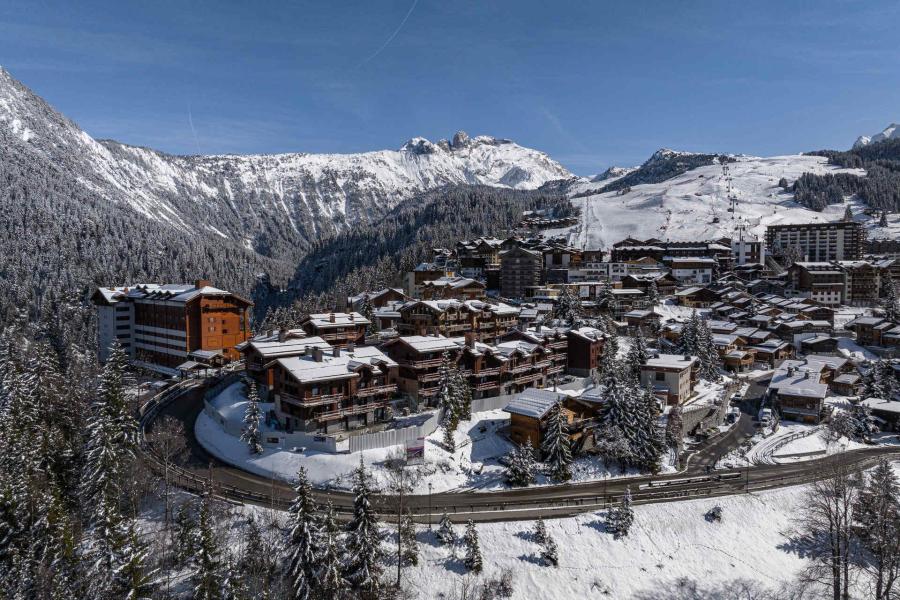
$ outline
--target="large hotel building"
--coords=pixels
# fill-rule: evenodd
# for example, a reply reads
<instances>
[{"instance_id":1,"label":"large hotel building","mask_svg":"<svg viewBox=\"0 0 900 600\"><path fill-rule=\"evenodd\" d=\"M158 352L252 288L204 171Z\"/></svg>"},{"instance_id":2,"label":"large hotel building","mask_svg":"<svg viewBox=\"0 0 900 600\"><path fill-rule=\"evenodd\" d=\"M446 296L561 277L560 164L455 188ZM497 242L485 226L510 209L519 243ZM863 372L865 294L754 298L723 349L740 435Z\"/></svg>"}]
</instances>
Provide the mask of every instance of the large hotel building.
<instances>
[{"instance_id":1,"label":"large hotel building","mask_svg":"<svg viewBox=\"0 0 900 600\"><path fill-rule=\"evenodd\" d=\"M114 340L118 340L136 365L164 372L174 372L176 367L192 360L208 361L218 356L230 361L241 357L234 347L250 337L249 310L253 302L233 293L213 287L208 280L199 280L194 284L142 284L97 289L92 297L98 312L98 333L99 355L101 362L106 360Z\"/></svg>"},{"instance_id":2,"label":"large hotel building","mask_svg":"<svg viewBox=\"0 0 900 600\"><path fill-rule=\"evenodd\" d=\"M838 260L857 260L861 258L865 239L865 232L860 223L843 221L839 222L771 225L767 227L766 242L769 252L778 257L783 256L787 249L795 246L800 249L803 261L812 262L824 262Z\"/></svg>"}]
</instances>

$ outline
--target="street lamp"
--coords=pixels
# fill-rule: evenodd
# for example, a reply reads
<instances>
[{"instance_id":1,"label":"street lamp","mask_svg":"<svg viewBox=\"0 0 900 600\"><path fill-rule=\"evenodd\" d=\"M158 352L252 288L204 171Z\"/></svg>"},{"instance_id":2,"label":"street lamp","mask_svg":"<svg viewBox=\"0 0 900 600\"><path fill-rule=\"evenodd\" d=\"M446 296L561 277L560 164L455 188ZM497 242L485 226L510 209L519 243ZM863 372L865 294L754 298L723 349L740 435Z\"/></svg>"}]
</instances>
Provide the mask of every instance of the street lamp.
<instances>
[{"instance_id":1,"label":"street lamp","mask_svg":"<svg viewBox=\"0 0 900 600\"><path fill-rule=\"evenodd\" d=\"M430 482L428 483L429 505L428 503L429 508L428 519L429 531L432 531L432 483Z\"/></svg>"}]
</instances>

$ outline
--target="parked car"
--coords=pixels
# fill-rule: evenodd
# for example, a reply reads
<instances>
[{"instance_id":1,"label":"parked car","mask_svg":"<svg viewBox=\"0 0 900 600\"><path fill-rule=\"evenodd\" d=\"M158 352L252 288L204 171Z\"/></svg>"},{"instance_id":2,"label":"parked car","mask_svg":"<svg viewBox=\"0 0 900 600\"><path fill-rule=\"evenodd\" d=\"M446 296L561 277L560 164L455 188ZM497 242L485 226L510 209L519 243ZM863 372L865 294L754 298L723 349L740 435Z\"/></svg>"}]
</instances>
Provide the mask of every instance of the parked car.
<instances>
[{"instance_id":1,"label":"parked car","mask_svg":"<svg viewBox=\"0 0 900 600\"><path fill-rule=\"evenodd\" d=\"M764 426L768 426L770 424L773 417L773 412L771 408L763 408L759 411L758 418L759 422Z\"/></svg>"}]
</instances>

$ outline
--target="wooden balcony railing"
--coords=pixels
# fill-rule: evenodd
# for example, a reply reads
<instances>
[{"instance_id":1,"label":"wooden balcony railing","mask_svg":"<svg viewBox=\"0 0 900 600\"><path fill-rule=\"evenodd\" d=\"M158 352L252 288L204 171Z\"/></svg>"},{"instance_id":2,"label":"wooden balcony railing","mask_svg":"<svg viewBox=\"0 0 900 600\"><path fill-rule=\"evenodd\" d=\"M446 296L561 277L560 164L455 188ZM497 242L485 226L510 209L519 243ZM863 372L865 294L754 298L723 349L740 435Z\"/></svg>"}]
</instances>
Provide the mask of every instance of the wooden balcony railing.
<instances>
[{"instance_id":1,"label":"wooden balcony railing","mask_svg":"<svg viewBox=\"0 0 900 600\"><path fill-rule=\"evenodd\" d=\"M528 375L514 379L512 383L519 385L533 382L538 380L542 378L542 374L531 374L533 375Z\"/></svg>"},{"instance_id":2,"label":"wooden balcony railing","mask_svg":"<svg viewBox=\"0 0 900 600\"><path fill-rule=\"evenodd\" d=\"M374 402L360 405L354 405L335 410L319 413L315 418L319 421L331 420L345 416L370 412L385 406L386 402Z\"/></svg>"},{"instance_id":3,"label":"wooden balcony railing","mask_svg":"<svg viewBox=\"0 0 900 600\"><path fill-rule=\"evenodd\" d=\"M474 386L474 389L478 391L483 391L483 390L499 388L501 387L501 383L498 381L489 381L487 382L479 383Z\"/></svg>"},{"instance_id":4,"label":"wooden balcony railing","mask_svg":"<svg viewBox=\"0 0 900 600\"><path fill-rule=\"evenodd\" d=\"M282 401L286 401L292 404L302 407L310 407L323 405L341 401L346 397L342 394L335 394L319 395L301 398L291 394L281 392L280 395Z\"/></svg>"},{"instance_id":5,"label":"wooden balcony railing","mask_svg":"<svg viewBox=\"0 0 900 600\"><path fill-rule=\"evenodd\" d=\"M397 391L397 384L386 384L382 385L360 388L357 389L356 396L361 397L366 397L385 393L392 394Z\"/></svg>"},{"instance_id":6,"label":"wooden balcony railing","mask_svg":"<svg viewBox=\"0 0 900 600\"><path fill-rule=\"evenodd\" d=\"M404 360L398 361L401 365L410 367L416 369L421 369L430 368L442 365L442 358L434 358L436 359L418 360Z\"/></svg>"}]
</instances>

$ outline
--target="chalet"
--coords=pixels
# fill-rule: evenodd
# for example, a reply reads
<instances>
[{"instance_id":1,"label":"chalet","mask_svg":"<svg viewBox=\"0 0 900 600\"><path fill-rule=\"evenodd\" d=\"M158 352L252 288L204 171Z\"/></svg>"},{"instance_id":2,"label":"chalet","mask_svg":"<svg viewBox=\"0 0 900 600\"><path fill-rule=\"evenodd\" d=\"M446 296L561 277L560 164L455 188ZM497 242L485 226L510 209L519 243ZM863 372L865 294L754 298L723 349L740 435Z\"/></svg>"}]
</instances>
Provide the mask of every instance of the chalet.
<instances>
[{"instance_id":1,"label":"chalet","mask_svg":"<svg viewBox=\"0 0 900 600\"><path fill-rule=\"evenodd\" d=\"M509 438L517 444L524 445L528 441L537 452L541 447L547 425L547 418L555 404L565 402L567 395L547 390L530 389L517 395L504 409L510 416ZM574 414L570 410L563 408L568 424L574 423Z\"/></svg>"},{"instance_id":2,"label":"chalet","mask_svg":"<svg viewBox=\"0 0 900 600\"><path fill-rule=\"evenodd\" d=\"M711 289L703 287L689 287L684 289L676 291L674 295L677 302L682 306L693 308L705 308L719 300L719 294Z\"/></svg>"},{"instance_id":3,"label":"chalet","mask_svg":"<svg viewBox=\"0 0 900 600\"><path fill-rule=\"evenodd\" d=\"M671 269L671 275L682 284L692 285L696 284L703 285L711 283L719 267L718 261L714 258L702 257L681 257L667 256L662 259L663 263Z\"/></svg>"},{"instance_id":4,"label":"chalet","mask_svg":"<svg viewBox=\"0 0 900 600\"><path fill-rule=\"evenodd\" d=\"M862 401L861 404L869 409L872 416L878 419L883 423L882 428L884 430L900 431L900 400L893 399L888 400L877 398L870 398Z\"/></svg>"},{"instance_id":5,"label":"chalet","mask_svg":"<svg viewBox=\"0 0 900 600\"><path fill-rule=\"evenodd\" d=\"M788 270L788 279L792 290L795 295L811 299L823 305L836 306L846 302L847 278L846 272L829 262L796 262Z\"/></svg>"},{"instance_id":6,"label":"chalet","mask_svg":"<svg viewBox=\"0 0 900 600\"><path fill-rule=\"evenodd\" d=\"M385 343L381 348L398 366L398 388L400 392L416 400L432 405L439 391L440 368L445 354L455 363L461 350L462 338L449 338L442 336L401 336Z\"/></svg>"},{"instance_id":7,"label":"chalet","mask_svg":"<svg viewBox=\"0 0 900 600\"><path fill-rule=\"evenodd\" d=\"M330 313L319 313L311 314L301 323L301 327L311 336L318 336L333 346L345 348L351 345L358 345L365 342L365 337L370 321L358 312L332 312Z\"/></svg>"},{"instance_id":8,"label":"chalet","mask_svg":"<svg viewBox=\"0 0 900 600\"><path fill-rule=\"evenodd\" d=\"M544 327L539 324L534 327L522 330L513 328L502 340L505 341L520 340L536 344L546 349L551 363L547 373L549 377L560 376L567 371L569 338L567 328Z\"/></svg>"},{"instance_id":9,"label":"chalet","mask_svg":"<svg viewBox=\"0 0 900 600\"><path fill-rule=\"evenodd\" d=\"M457 275L457 270L456 266L446 262L437 262L427 263L418 264L413 271L407 273L405 291L408 296L413 298L417 298L421 296L421 287L424 282L431 281L444 277L453 277Z\"/></svg>"},{"instance_id":10,"label":"chalet","mask_svg":"<svg viewBox=\"0 0 900 600\"><path fill-rule=\"evenodd\" d=\"M598 367L605 339L604 334L599 330L589 327L581 327L567 331L567 355L568 372L573 375L587 377L595 373Z\"/></svg>"},{"instance_id":11,"label":"chalet","mask_svg":"<svg viewBox=\"0 0 900 600\"><path fill-rule=\"evenodd\" d=\"M870 306L878 302L881 290L881 279L882 269L869 261L861 260L845 260L834 263L846 273L847 283L846 303L853 306Z\"/></svg>"},{"instance_id":12,"label":"chalet","mask_svg":"<svg viewBox=\"0 0 900 600\"><path fill-rule=\"evenodd\" d=\"M546 386L548 381L548 371L552 364L550 358L551 351L539 345L521 341L507 341L492 347L492 352L504 362L501 372L502 385L501 394L512 394L519 393L528 388L535 387L542 388Z\"/></svg>"},{"instance_id":13,"label":"chalet","mask_svg":"<svg viewBox=\"0 0 900 600\"><path fill-rule=\"evenodd\" d=\"M316 347L303 355L276 359L274 369L275 373L273 397L276 415L280 423L288 430L328 433L351 430L384 421L390 415L386 408L397 390L397 364L375 347L358 347L344 350L337 346L328 350Z\"/></svg>"},{"instance_id":14,"label":"chalet","mask_svg":"<svg viewBox=\"0 0 900 600\"><path fill-rule=\"evenodd\" d=\"M654 331L660 321L660 315L649 309L633 310L622 315L628 327L629 331L634 332L642 331L647 332Z\"/></svg>"},{"instance_id":15,"label":"chalet","mask_svg":"<svg viewBox=\"0 0 900 600\"><path fill-rule=\"evenodd\" d=\"M649 307L646 295L640 289L629 289L615 288L609 290L611 302L607 309L613 317L618 319L627 312L638 309L650 308Z\"/></svg>"},{"instance_id":16,"label":"chalet","mask_svg":"<svg viewBox=\"0 0 900 600\"><path fill-rule=\"evenodd\" d=\"M484 297L486 288L485 284L470 278L464 277L443 277L435 280L426 281L421 284L421 298L425 300L451 299L466 300L472 300Z\"/></svg>"},{"instance_id":17,"label":"chalet","mask_svg":"<svg viewBox=\"0 0 900 600\"><path fill-rule=\"evenodd\" d=\"M329 343L319 337L307 335L303 329L283 330L264 331L237 347L244 359L246 374L255 381L258 387L261 398L266 399L275 386L275 361L279 359L305 355L309 353L311 348L330 349Z\"/></svg>"},{"instance_id":18,"label":"chalet","mask_svg":"<svg viewBox=\"0 0 900 600\"><path fill-rule=\"evenodd\" d=\"M347 309L355 311L362 312L365 305L369 306L373 309L381 308L393 303L409 301L410 297L404 294L402 288L387 288L377 291L366 292L353 296L347 297Z\"/></svg>"},{"instance_id":19,"label":"chalet","mask_svg":"<svg viewBox=\"0 0 900 600\"><path fill-rule=\"evenodd\" d=\"M864 346L885 346L898 345L900 341L900 325L897 324L881 317L860 317L845 324L844 328L855 333L857 343Z\"/></svg>"},{"instance_id":20,"label":"chalet","mask_svg":"<svg viewBox=\"0 0 900 600\"><path fill-rule=\"evenodd\" d=\"M621 284L623 289L638 289L646 294L655 282L658 294L659 297L670 296L674 294L675 290L679 283L670 273L656 273L644 274L637 273L633 274L629 274L621 278Z\"/></svg>"},{"instance_id":21,"label":"chalet","mask_svg":"<svg viewBox=\"0 0 900 600\"><path fill-rule=\"evenodd\" d=\"M474 330L476 326L475 317L471 308L463 302L453 299L447 300L413 300L399 307L400 317L396 327L400 336L438 336L451 337L462 336L465 332Z\"/></svg>"},{"instance_id":22,"label":"chalet","mask_svg":"<svg viewBox=\"0 0 900 600\"><path fill-rule=\"evenodd\" d=\"M213 287L208 280L198 280L193 284L139 284L132 286L98 287L91 298L97 310L98 324L98 356L102 363L108 358L110 348L115 340L119 343L135 365L174 375L177 366L189 360L191 354L200 351L220 354L225 360L239 359L238 345L250 337L249 311L254 303L236 294Z\"/></svg>"},{"instance_id":23,"label":"chalet","mask_svg":"<svg viewBox=\"0 0 900 600\"><path fill-rule=\"evenodd\" d=\"M844 396L856 396L859 392L861 381L861 376L857 373L845 373L840 375L839 375L831 382L830 387L835 393Z\"/></svg>"},{"instance_id":24,"label":"chalet","mask_svg":"<svg viewBox=\"0 0 900 600\"><path fill-rule=\"evenodd\" d=\"M722 363L724 368L732 372L739 373L752 369L756 361L756 352L752 349L746 349L736 348L729 351L722 356Z\"/></svg>"},{"instance_id":25,"label":"chalet","mask_svg":"<svg viewBox=\"0 0 900 600\"><path fill-rule=\"evenodd\" d=\"M798 364L799 361L786 361L776 371L769 385L768 392L769 397L775 404L780 414L785 418L811 423L818 423L821 418L825 399L828 392L828 385L820 381L823 372L815 365Z\"/></svg>"},{"instance_id":26,"label":"chalet","mask_svg":"<svg viewBox=\"0 0 900 600\"><path fill-rule=\"evenodd\" d=\"M802 353L807 354L834 355L837 353L839 339L825 334L818 334L811 337L805 338L800 341L800 349Z\"/></svg>"},{"instance_id":27,"label":"chalet","mask_svg":"<svg viewBox=\"0 0 900 600\"><path fill-rule=\"evenodd\" d=\"M532 286L538 286L544 284L543 257L542 253L522 247L517 247L500 253L500 293L503 298L525 298L525 288Z\"/></svg>"},{"instance_id":28,"label":"chalet","mask_svg":"<svg viewBox=\"0 0 900 600\"><path fill-rule=\"evenodd\" d=\"M684 355L660 354L655 357L649 358L645 364L641 366L641 382L642 386L652 385L657 395L668 405L678 405L684 403L693 393L694 388L699 378L699 361L696 357Z\"/></svg>"},{"instance_id":29,"label":"chalet","mask_svg":"<svg viewBox=\"0 0 900 600\"><path fill-rule=\"evenodd\" d=\"M756 355L756 362L768 364L769 368L774 368L777 364L784 360L791 358L795 355L795 350L794 346L786 342L776 339L771 339L760 343L749 346L744 349L754 351Z\"/></svg>"}]
</instances>

